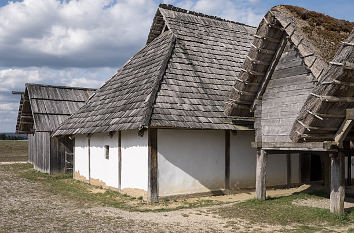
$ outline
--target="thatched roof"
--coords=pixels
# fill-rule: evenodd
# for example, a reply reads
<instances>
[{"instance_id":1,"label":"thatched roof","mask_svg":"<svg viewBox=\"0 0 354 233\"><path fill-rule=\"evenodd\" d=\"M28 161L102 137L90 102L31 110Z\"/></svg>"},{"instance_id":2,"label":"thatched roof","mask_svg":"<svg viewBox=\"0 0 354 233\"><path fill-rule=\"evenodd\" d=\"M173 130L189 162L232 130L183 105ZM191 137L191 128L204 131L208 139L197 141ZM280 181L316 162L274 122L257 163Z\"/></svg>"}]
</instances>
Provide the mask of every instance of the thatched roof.
<instances>
[{"instance_id":1,"label":"thatched roof","mask_svg":"<svg viewBox=\"0 0 354 233\"><path fill-rule=\"evenodd\" d=\"M74 87L55 86L38 84L26 83L25 92L21 96L16 129L16 133L29 134L35 131L39 131L52 132L66 119L72 114L82 107L95 90L94 89Z\"/></svg>"},{"instance_id":2,"label":"thatched roof","mask_svg":"<svg viewBox=\"0 0 354 233\"><path fill-rule=\"evenodd\" d=\"M155 16L146 45L135 55L110 79L96 93L77 113L72 116L56 131L55 135L70 134L83 134L135 129L143 129L149 127L157 127L203 129L237 129L238 127L231 124L231 118L226 117L223 112L225 103L230 93L230 89L250 48L250 43L255 32L253 27L208 16L198 14L170 6L160 5Z\"/></svg>"},{"instance_id":3,"label":"thatched roof","mask_svg":"<svg viewBox=\"0 0 354 233\"><path fill-rule=\"evenodd\" d=\"M264 17L259 26L250 51L242 67L243 70L237 78L229 101L226 106L226 114L232 116L253 116L253 109L258 100L262 97L262 90L267 84L267 74L271 73L273 67L272 64L276 64L277 51L281 46L281 41L287 37L290 42L293 43L301 55L305 64L315 78L314 82L321 80L330 67L329 62L333 57L335 53L341 45L341 41L348 37L350 32L353 27L353 23L332 18L323 14L292 6L275 6Z\"/></svg>"},{"instance_id":4,"label":"thatched roof","mask_svg":"<svg viewBox=\"0 0 354 233\"><path fill-rule=\"evenodd\" d=\"M336 132L337 132L345 118L346 113L346 109L354 108L354 29L348 38L343 42L332 61L328 70L323 76L322 80L317 85L309 96L299 114L290 134L291 138L294 142L313 141L333 141ZM349 134L349 138L354 136L354 129L353 132Z\"/></svg>"}]
</instances>

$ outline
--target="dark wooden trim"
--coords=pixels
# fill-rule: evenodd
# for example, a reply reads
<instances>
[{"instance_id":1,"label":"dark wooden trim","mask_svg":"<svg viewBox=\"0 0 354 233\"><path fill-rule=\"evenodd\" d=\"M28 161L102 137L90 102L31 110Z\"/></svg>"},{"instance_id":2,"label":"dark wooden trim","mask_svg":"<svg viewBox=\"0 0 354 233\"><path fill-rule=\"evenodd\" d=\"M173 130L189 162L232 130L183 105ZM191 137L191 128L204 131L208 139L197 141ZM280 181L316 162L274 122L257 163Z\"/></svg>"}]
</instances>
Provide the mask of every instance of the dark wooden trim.
<instances>
[{"instance_id":1,"label":"dark wooden trim","mask_svg":"<svg viewBox=\"0 0 354 233\"><path fill-rule=\"evenodd\" d=\"M291 184L291 171L292 173L291 168L291 154L289 153L286 154L287 168L287 186L290 186Z\"/></svg>"},{"instance_id":2,"label":"dark wooden trim","mask_svg":"<svg viewBox=\"0 0 354 233\"><path fill-rule=\"evenodd\" d=\"M75 143L76 139L75 138L71 139L73 140L73 152L72 150L73 154L73 180L75 177Z\"/></svg>"},{"instance_id":3,"label":"dark wooden trim","mask_svg":"<svg viewBox=\"0 0 354 233\"><path fill-rule=\"evenodd\" d=\"M122 164L122 160L121 143L121 131L119 131L118 134L118 190L121 190L121 178L122 170L121 172Z\"/></svg>"},{"instance_id":4,"label":"dark wooden trim","mask_svg":"<svg viewBox=\"0 0 354 233\"><path fill-rule=\"evenodd\" d=\"M230 189L230 130L225 130L225 189Z\"/></svg>"},{"instance_id":5,"label":"dark wooden trim","mask_svg":"<svg viewBox=\"0 0 354 233\"><path fill-rule=\"evenodd\" d=\"M347 160L347 181L346 183L349 187L352 184L351 179L352 168L351 163L351 154L352 152L350 150L350 141L344 141L343 144L344 149L345 149L349 150L346 152Z\"/></svg>"},{"instance_id":6,"label":"dark wooden trim","mask_svg":"<svg viewBox=\"0 0 354 233\"><path fill-rule=\"evenodd\" d=\"M88 136L88 180L90 184L91 174L91 160L90 147L91 143L90 140L91 142L90 138L92 137Z\"/></svg>"},{"instance_id":7,"label":"dark wooden trim","mask_svg":"<svg viewBox=\"0 0 354 233\"><path fill-rule=\"evenodd\" d=\"M158 172L157 149L157 129L155 128L149 128L148 131L148 201L151 202L157 202L158 200L158 176L157 178Z\"/></svg>"}]
</instances>

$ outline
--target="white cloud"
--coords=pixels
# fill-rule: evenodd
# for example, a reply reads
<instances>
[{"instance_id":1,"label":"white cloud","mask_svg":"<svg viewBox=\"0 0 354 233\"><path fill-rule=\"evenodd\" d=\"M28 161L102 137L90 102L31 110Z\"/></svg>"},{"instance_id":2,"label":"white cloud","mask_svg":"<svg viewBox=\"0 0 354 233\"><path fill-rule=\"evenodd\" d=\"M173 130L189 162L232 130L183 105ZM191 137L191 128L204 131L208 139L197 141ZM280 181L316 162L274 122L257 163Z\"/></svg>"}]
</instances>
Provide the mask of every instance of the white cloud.
<instances>
[{"instance_id":1,"label":"white cloud","mask_svg":"<svg viewBox=\"0 0 354 233\"><path fill-rule=\"evenodd\" d=\"M135 52L145 42L157 5L153 0L77 0L69 1L49 0L25 0L21 2L11 2L0 9L0 53L0 65L5 66L11 65L22 66L35 66L39 65L72 67L79 66L87 67L98 66L119 66Z\"/></svg>"}]
</instances>

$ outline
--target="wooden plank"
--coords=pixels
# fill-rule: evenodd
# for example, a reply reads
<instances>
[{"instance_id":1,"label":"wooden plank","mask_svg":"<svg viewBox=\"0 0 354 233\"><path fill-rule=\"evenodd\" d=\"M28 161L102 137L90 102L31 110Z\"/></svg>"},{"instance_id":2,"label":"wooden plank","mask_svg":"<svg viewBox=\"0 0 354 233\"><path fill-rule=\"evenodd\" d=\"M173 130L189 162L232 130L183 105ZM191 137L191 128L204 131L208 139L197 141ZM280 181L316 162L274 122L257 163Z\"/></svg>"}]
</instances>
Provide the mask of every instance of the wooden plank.
<instances>
[{"instance_id":1,"label":"wooden plank","mask_svg":"<svg viewBox=\"0 0 354 233\"><path fill-rule=\"evenodd\" d=\"M122 158L121 141L121 131L119 131L118 134L118 190L122 191L121 190L121 186L122 174L121 176L122 172L121 170L122 168Z\"/></svg>"},{"instance_id":2,"label":"wooden plank","mask_svg":"<svg viewBox=\"0 0 354 233\"><path fill-rule=\"evenodd\" d=\"M90 141L91 135L88 135L88 180L90 184L91 176L91 151L90 153L91 147L90 149L91 143L91 139Z\"/></svg>"},{"instance_id":3,"label":"wooden plank","mask_svg":"<svg viewBox=\"0 0 354 233\"><path fill-rule=\"evenodd\" d=\"M287 186L289 187L291 184L291 171L292 173L291 168L291 154L289 153L286 154L287 168Z\"/></svg>"},{"instance_id":4,"label":"wooden plank","mask_svg":"<svg viewBox=\"0 0 354 233\"><path fill-rule=\"evenodd\" d=\"M277 65L284 50L288 40L283 36L283 38L276 53L274 58L265 75L264 79L255 99L251 107L251 111L253 112L254 111L258 101L260 100L263 95L268 84Z\"/></svg>"},{"instance_id":5,"label":"wooden plank","mask_svg":"<svg viewBox=\"0 0 354 233\"><path fill-rule=\"evenodd\" d=\"M257 152L257 156L256 175L256 198L260 200L265 200L266 198L266 171L267 157L267 153L266 151L262 149L258 149Z\"/></svg>"},{"instance_id":6,"label":"wooden plank","mask_svg":"<svg viewBox=\"0 0 354 233\"><path fill-rule=\"evenodd\" d=\"M149 128L148 131L148 200L150 203L159 201L158 200L158 176L157 178L158 172L157 149L157 129L155 128Z\"/></svg>"},{"instance_id":7,"label":"wooden plank","mask_svg":"<svg viewBox=\"0 0 354 233\"><path fill-rule=\"evenodd\" d=\"M225 189L230 189L230 130L225 130Z\"/></svg>"},{"instance_id":8,"label":"wooden plank","mask_svg":"<svg viewBox=\"0 0 354 233\"><path fill-rule=\"evenodd\" d=\"M344 146L342 145L344 140L354 124L354 120L344 120L341 126L335 135L334 138L335 143L340 147Z\"/></svg>"},{"instance_id":9,"label":"wooden plank","mask_svg":"<svg viewBox=\"0 0 354 233\"><path fill-rule=\"evenodd\" d=\"M354 109L346 109L346 119L349 120L354 120Z\"/></svg>"},{"instance_id":10,"label":"wooden plank","mask_svg":"<svg viewBox=\"0 0 354 233\"><path fill-rule=\"evenodd\" d=\"M352 166L351 161L351 155L352 151L350 149L350 141L347 141L343 142L343 148L349 151L345 152L347 156L347 180L346 184L349 186L351 186L352 182L351 181Z\"/></svg>"},{"instance_id":11,"label":"wooden plank","mask_svg":"<svg viewBox=\"0 0 354 233\"><path fill-rule=\"evenodd\" d=\"M343 215L344 213L344 200L345 196L344 177L344 157L343 153L340 152L336 154L331 154L331 183L330 204L330 209L331 213L333 213L337 215Z\"/></svg>"}]
</instances>

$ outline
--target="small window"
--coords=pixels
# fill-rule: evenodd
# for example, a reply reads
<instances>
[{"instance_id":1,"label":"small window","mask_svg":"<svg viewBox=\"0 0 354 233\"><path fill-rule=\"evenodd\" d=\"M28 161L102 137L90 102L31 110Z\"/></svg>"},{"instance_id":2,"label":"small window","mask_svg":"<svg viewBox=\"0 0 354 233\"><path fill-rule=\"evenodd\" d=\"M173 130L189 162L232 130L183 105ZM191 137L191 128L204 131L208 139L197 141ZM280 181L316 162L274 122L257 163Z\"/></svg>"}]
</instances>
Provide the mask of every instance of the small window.
<instances>
[{"instance_id":1,"label":"small window","mask_svg":"<svg viewBox=\"0 0 354 233\"><path fill-rule=\"evenodd\" d=\"M109 145L105 145L105 158L108 159L109 159Z\"/></svg>"}]
</instances>

